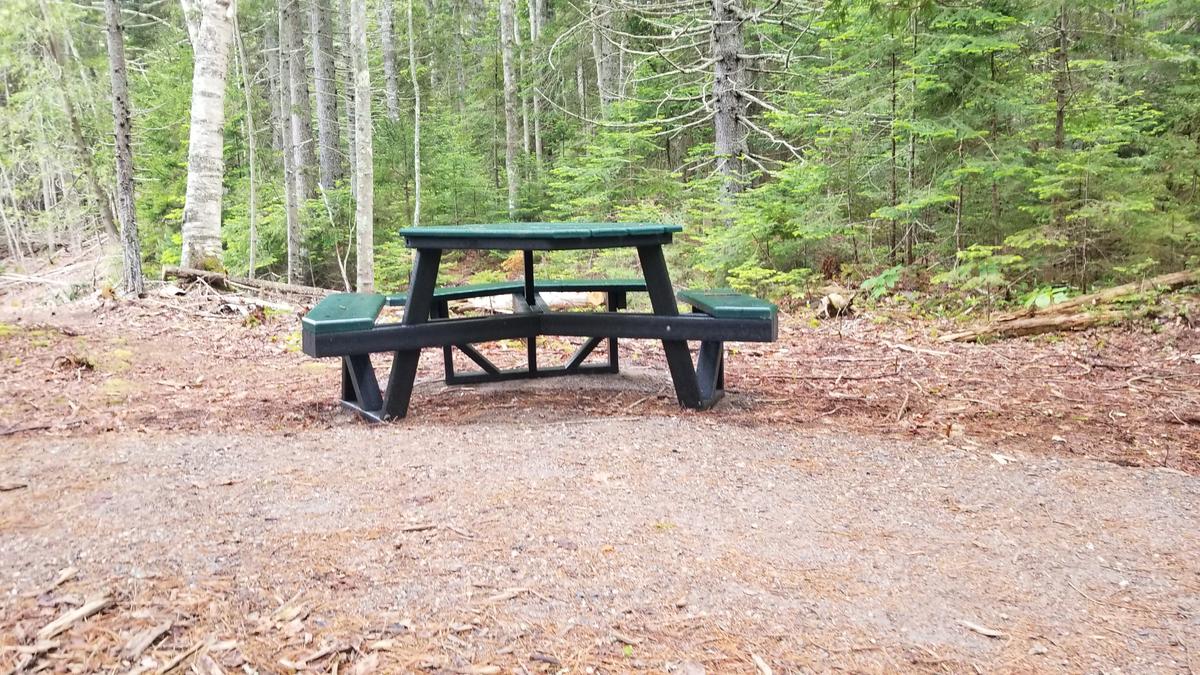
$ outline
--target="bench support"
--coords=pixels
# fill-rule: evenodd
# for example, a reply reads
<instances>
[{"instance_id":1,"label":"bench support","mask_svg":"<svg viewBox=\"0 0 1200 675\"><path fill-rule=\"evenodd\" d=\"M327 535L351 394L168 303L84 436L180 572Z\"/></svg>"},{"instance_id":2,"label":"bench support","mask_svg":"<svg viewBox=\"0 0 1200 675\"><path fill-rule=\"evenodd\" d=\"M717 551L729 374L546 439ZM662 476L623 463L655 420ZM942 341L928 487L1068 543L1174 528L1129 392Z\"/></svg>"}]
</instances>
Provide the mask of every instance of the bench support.
<instances>
[{"instance_id":1,"label":"bench support","mask_svg":"<svg viewBox=\"0 0 1200 675\"><path fill-rule=\"evenodd\" d=\"M500 369L470 343L459 343L443 346L445 383L449 385L472 384L577 374L613 374L619 372L618 338L614 337L588 336L584 342L562 366L538 366L536 351L527 346L527 367L523 369ZM535 294L535 303L531 307L522 295L514 298L514 307L520 315L544 314L549 311L539 294ZM453 360L453 349L458 350L480 367L481 371L466 373L456 372ZM606 310L614 313L626 306L626 291L607 291ZM608 340L608 353L607 364L584 364L585 361L604 340ZM448 304L439 300L435 305L433 319L449 319ZM532 345L536 337L529 337L528 341Z\"/></svg>"}]
</instances>

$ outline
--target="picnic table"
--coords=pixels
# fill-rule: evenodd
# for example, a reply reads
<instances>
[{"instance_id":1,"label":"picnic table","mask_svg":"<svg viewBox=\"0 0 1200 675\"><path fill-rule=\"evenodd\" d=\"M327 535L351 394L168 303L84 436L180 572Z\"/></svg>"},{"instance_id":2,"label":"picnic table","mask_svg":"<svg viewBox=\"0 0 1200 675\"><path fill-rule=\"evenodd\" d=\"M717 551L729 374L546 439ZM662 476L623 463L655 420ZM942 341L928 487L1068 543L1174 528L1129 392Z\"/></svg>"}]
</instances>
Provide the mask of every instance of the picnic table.
<instances>
[{"instance_id":1,"label":"picnic table","mask_svg":"<svg viewBox=\"0 0 1200 675\"><path fill-rule=\"evenodd\" d=\"M619 371L617 339L660 339L678 400L685 408L710 408L724 393L724 341L774 341L777 335L776 309L773 304L726 289L681 291L678 298L692 307L692 313L680 314L662 248L682 229L679 225L642 223L506 223L406 228L399 231L415 255L409 290L403 294L336 293L326 298L302 318L303 351L311 357L342 357L342 405L373 421L403 417L408 413L421 349L441 347L448 385L576 374L614 373ZM621 248L636 248L643 279L594 279L540 280L535 277L534 251ZM523 277L518 281L437 288L436 281L445 250L494 250L523 251ZM512 295L514 312L508 316L450 317L449 301L496 295ZM595 291L606 294L605 311L554 311L543 300L540 293L560 290ZM507 339L526 339L526 368L501 370L472 345ZM549 366L539 363L536 338L541 335L581 337L586 339L564 365ZM385 388L381 392L369 355L389 351L395 355ZM647 292L652 313L624 312L630 292ZM386 304L405 307L400 323L377 323L376 318ZM481 369L465 375L454 370L453 349L461 351ZM590 365L583 361L603 342L608 341L608 362ZM701 342L694 365L688 345L688 340Z\"/></svg>"}]
</instances>

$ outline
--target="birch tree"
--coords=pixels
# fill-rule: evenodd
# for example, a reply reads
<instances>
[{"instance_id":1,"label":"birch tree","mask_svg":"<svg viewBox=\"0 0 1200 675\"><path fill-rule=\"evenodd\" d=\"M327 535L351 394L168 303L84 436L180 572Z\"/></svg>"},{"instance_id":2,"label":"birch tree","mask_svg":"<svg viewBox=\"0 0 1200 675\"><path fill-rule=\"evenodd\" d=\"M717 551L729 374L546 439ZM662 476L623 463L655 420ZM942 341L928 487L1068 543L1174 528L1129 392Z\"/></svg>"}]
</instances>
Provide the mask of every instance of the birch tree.
<instances>
[{"instance_id":1,"label":"birch tree","mask_svg":"<svg viewBox=\"0 0 1200 675\"><path fill-rule=\"evenodd\" d=\"M105 7L107 42L111 83L116 167L116 191L117 213L120 225L120 239L122 251L122 286L126 292L140 295L145 291L141 263L141 252L136 219L136 206L134 196L134 173L130 105L124 43L124 37L119 0L106 0Z\"/></svg>"},{"instance_id":2,"label":"birch tree","mask_svg":"<svg viewBox=\"0 0 1200 675\"><path fill-rule=\"evenodd\" d=\"M182 233L182 248L181 261L183 266L208 268L221 264L221 210L223 191L224 166L222 133L225 119L225 95L234 8L231 0L183 0L194 53L187 178Z\"/></svg>"},{"instance_id":3,"label":"birch tree","mask_svg":"<svg viewBox=\"0 0 1200 675\"><path fill-rule=\"evenodd\" d=\"M510 219L515 219L517 212L518 188L518 145L520 138L517 97L517 88L514 58L514 33L515 29L514 0L500 0L499 20L500 24L503 82L503 91L505 126L505 146L506 154L505 169L507 184L507 211Z\"/></svg>"},{"instance_id":4,"label":"birch tree","mask_svg":"<svg viewBox=\"0 0 1200 675\"><path fill-rule=\"evenodd\" d=\"M354 75L355 132L356 209L355 213L357 240L356 271L356 286L358 292L374 292L374 270L373 203L374 199L373 138L371 107L371 85L369 69L366 23L366 0L350 0L351 9L350 26L352 66Z\"/></svg>"}]
</instances>

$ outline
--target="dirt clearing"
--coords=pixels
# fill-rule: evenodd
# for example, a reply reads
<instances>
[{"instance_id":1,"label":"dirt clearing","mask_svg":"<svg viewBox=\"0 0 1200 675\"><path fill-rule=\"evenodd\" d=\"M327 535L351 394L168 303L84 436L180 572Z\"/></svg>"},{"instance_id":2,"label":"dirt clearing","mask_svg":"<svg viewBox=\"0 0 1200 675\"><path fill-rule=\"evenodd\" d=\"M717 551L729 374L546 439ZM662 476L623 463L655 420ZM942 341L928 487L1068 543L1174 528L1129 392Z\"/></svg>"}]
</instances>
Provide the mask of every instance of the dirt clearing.
<instances>
[{"instance_id":1,"label":"dirt clearing","mask_svg":"<svg viewBox=\"0 0 1200 675\"><path fill-rule=\"evenodd\" d=\"M660 672L929 671L1195 671L1200 661L1200 489L1197 432L1198 337L1184 325L1143 333L1120 329L986 346L933 344L903 325L880 328L861 320L816 326L790 320L777 345L733 348L728 365L729 398L708 414L679 411L655 343L623 342L624 375L462 388L443 387L436 354L423 359L412 418L370 427L336 410L337 362L314 362L296 351L293 317L241 320L149 301L106 310L25 311L4 316L0 454L0 671L25 664L58 672L155 672L172 665L201 672ZM498 360L520 344L488 346Z\"/></svg>"}]
</instances>

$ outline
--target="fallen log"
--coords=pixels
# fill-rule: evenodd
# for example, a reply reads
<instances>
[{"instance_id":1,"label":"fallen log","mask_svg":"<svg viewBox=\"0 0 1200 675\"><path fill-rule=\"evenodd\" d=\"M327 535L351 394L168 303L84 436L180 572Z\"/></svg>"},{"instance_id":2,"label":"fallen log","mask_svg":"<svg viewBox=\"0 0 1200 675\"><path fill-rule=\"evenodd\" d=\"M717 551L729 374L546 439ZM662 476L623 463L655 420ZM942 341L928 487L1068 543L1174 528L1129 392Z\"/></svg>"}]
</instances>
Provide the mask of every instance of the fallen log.
<instances>
[{"instance_id":1,"label":"fallen log","mask_svg":"<svg viewBox=\"0 0 1200 675\"><path fill-rule=\"evenodd\" d=\"M1057 315L1083 308L1107 304L1128 296L1153 290L1171 291L1193 284L1200 284L1200 268L1167 274L1137 282L1111 287L1095 293L1079 296L1041 308L1033 307L1019 311L998 315L994 318L994 322L1009 322L1037 316Z\"/></svg>"},{"instance_id":2,"label":"fallen log","mask_svg":"<svg viewBox=\"0 0 1200 675\"><path fill-rule=\"evenodd\" d=\"M329 289L264 280L232 277L222 273L190 268L171 266L162 266L162 279L175 278L194 281L198 280L206 283L215 288L226 290L236 290L238 287L263 290L277 293L293 295L303 295L309 297L321 297L337 291Z\"/></svg>"},{"instance_id":3,"label":"fallen log","mask_svg":"<svg viewBox=\"0 0 1200 675\"><path fill-rule=\"evenodd\" d=\"M1006 338L1027 336L1062 331L1078 331L1100 325L1115 323L1136 316L1137 313L1115 310L1100 311L1058 315L1029 317L996 322L979 328L943 335L938 338L938 342L965 342L989 338Z\"/></svg>"}]
</instances>

